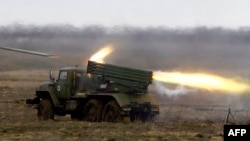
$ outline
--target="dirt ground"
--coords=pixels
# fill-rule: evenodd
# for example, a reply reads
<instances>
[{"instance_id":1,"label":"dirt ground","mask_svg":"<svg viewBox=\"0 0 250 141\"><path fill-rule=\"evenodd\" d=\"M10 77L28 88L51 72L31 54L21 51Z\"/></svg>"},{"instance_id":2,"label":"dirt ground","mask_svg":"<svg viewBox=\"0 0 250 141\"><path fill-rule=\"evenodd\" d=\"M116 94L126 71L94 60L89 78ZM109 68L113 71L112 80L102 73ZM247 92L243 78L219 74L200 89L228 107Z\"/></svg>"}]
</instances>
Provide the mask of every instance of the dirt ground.
<instances>
[{"instance_id":1,"label":"dirt ground","mask_svg":"<svg viewBox=\"0 0 250 141\"><path fill-rule=\"evenodd\" d=\"M160 103L160 114L153 123L144 123L138 122L126 124L124 123L105 123L107 122L96 123L81 121L72 121L69 116L60 117L56 116L54 121L39 121L36 116L36 109L25 104L25 99L33 97L36 87L41 83L48 80L48 70L18 70L16 71L5 71L0 72L0 140L29 140L68 141L92 140L115 141L156 141L160 140L177 141L183 141L187 140L198 141L207 141L205 140L219 141L223 141L223 124L226 113L225 111L208 111L198 110L194 107L190 106L169 104Z\"/></svg>"}]
</instances>

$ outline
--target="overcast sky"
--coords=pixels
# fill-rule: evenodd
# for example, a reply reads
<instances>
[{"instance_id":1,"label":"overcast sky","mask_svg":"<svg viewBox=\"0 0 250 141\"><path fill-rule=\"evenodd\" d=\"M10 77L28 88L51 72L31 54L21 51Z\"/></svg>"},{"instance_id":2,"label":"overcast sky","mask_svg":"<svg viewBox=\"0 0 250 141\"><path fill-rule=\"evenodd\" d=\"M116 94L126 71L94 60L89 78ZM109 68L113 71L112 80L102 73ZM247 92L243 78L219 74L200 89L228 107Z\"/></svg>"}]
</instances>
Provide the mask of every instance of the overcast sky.
<instances>
[{"instance_id":1,"label":"overcast sky","mask_svg":"<svg viewBox=\"0 0 250 141\"><path fill-rule=\"evenodd\" d=\"M24 24L34 24L38 25L55 24L70 24L79 27L87 25L100 25L112 27L113 26L122 26L124 25L142 27L147 27L151 26L155 27L159 26L172 27L189 27L202 26L215 27L219 26L229 28L236 28L244 26L250 26L250 0L0 0L0 25L6 25L15 23Z\"/></svg>"}]
</instances>

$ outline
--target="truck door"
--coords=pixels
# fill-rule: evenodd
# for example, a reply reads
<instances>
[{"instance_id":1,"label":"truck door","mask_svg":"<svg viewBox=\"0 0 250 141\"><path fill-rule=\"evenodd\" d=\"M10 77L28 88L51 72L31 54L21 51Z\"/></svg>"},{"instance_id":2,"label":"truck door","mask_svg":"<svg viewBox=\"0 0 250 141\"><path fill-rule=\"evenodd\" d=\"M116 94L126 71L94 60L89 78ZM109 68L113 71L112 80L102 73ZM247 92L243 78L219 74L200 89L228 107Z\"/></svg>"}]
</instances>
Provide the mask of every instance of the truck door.
<instances>
[{"instance_id":1,"label":"truck door","mask_svg":"<svg viewBox=\"0 0 250 141\"><path fill-rule=\"evenodd\" d=\"M64 99L68 98L69 94L68 90L69 88L70 83L69 74L67 71L61 71L58 78L56 86L56 90L57 96L59 99Z\"/></svg>"},{"instance_id":2,"label":"truck door","mask_svg":"<svg viewBox=\"0 0 250 141\"><path fill-rule=\"evenodd\" d=\"M74 71L73 74L73 80L72 91L72 95L76 94L78 92L82 92L83 90L83 84L84 86L83 81L84 79L83 76L84 75L83 71Z\"/></svg>"}]
</instances>

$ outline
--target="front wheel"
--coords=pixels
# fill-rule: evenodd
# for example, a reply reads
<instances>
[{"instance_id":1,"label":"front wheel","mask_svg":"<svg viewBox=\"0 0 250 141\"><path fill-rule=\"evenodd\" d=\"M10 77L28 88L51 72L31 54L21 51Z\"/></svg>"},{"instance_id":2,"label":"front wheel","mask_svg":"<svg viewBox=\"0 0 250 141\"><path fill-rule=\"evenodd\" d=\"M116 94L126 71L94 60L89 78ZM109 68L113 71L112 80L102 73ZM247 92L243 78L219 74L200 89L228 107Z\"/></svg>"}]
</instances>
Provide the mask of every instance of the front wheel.
<instances>
[{"instance_id":1,"label":"front wheel","mask_svg":"<svg viewBox=\"0 0 250 141\"><path fill-rule=\"evenodd\" d=\"M54 107L52 101L48 99L44 99L39 103L38 107L38 111L37 115L40 120L43 120L54 119Z\"/></svg>"}]
</instances>

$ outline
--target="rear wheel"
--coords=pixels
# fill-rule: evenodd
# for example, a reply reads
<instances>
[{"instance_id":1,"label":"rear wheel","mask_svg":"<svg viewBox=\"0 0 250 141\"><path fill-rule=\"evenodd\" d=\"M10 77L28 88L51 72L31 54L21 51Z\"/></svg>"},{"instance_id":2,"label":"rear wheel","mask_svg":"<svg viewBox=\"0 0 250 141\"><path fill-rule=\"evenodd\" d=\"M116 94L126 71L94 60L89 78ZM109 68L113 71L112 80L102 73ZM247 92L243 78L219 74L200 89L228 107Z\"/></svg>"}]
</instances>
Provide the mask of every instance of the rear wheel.
<instances>
[{"instance_id":1,"label":"rear wheel","mask_svg":"<svg viewBox=\"0 0 250 141\"><path fill-rule=\"evenodd\" d=\"M47 99L43 99L39 104L38 107L38 111L37 115L40 120L43 120L54 119L54 107L51 100Z\"/></svg>"},{"instance_id":2,"label":"rear wheel","mask_svg":"<svg viewBox=\"0 0 250 141\"><path fill-rule=\"evenodd\" d=\"M101 113L103 106L102 102L98 100L94 99L92 99L88 101L84 107L84 120L90 121L92 122L96 122L100 121L101 117Z\"/></svg>"},{"instance_id":3,"label":"rear wheel","mask_svg":"<svg viewBox=\"0 0 250 141\"><path fill-rule=\"evenodd\" d=\"M102 113L102 121L111 122L117 122L121 120L121 115L120 117L121 111L122 111L120 107L117 103L117 102L113 100L114 101L109 101L104 107Z\"/></svg>"}]
</instances>

